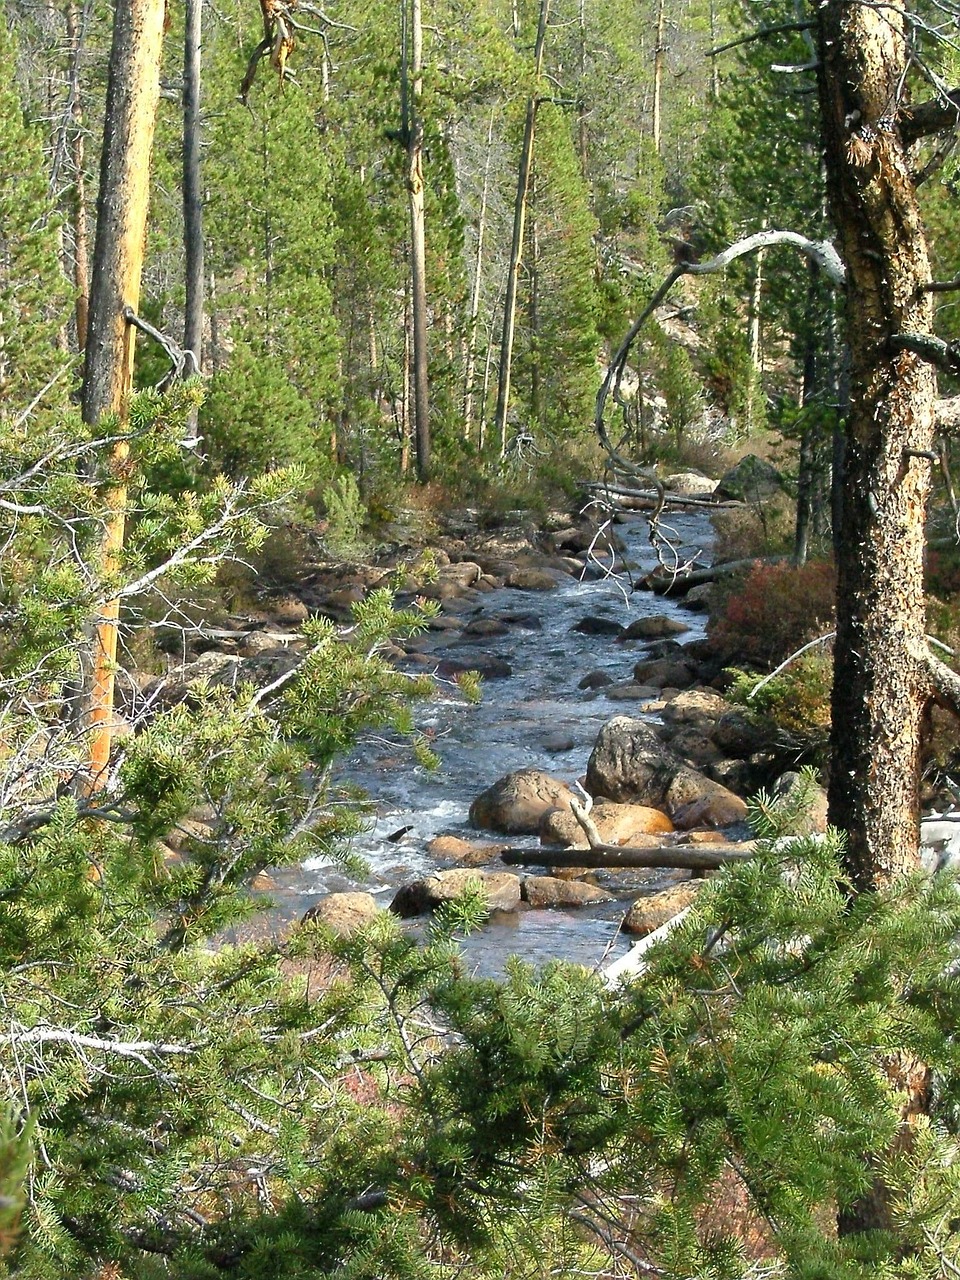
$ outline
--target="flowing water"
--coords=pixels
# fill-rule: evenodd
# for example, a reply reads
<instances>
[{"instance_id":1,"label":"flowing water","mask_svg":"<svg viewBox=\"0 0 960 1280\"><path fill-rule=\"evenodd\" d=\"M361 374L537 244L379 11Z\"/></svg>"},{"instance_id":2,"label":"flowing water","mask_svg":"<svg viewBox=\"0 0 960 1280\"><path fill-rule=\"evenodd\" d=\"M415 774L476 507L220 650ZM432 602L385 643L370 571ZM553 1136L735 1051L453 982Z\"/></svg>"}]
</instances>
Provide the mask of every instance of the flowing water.
<instances>
[{"instance_id":1,"label":"flowing water","mask_svg":"<svg viewBox=\"0 0 960 1280\"><path fill-rule=\"evenodd\" d=\"M584 616L603 616L624 625L642 616L672 614L689 626L683 642L701 637L705 618L648 592L631 592L627 581L616 578L580 582L571 577L551 592L493 591L468 604L455 599L446 612L468 621L477 616L508 619L509 634L471 644L461 641L459 628L431 633L427 646L430 658L463 660L478 650L506 660L512 669L511 677L484 681L482 703L468 706L453 685L417 711L418 727L427 732L441 763L434 772L414 765L410 752L391 739L371 740L349 760L345 776L362 786L376 803L370 827L354 844L370 868L365 882L352 881L338 866L320 859L308 861L287 886L304 904L329 891L364 888L387 906L399 885L437 868L425 849L432 837L443 832L477 839L468 821L468 809L475 796L507 772L533 766L569 782L582 776L599 729L614 715L642 715L639 703L618 701L577 687L587 672L603 669L617 682L627 681L647 647L643 642L617 643L615 636L583 634L572 629ZM628 898L590 909L498 913L481 932L468 938L463 948L469 965L482 975L500 972L506 955L515 954L537 965L556 955L590 965L622 952L628 944L617 931ZM647 521L638 515L616 527L626 544L625 558L645 573L657 563L647 541ZM684 557L709 546L712 532L706 514L670 517ZM537 839L510 838L510 844L537 847ZM636 881L649 883L649 873L640 873Z\"/></svg>"}]
</instances>

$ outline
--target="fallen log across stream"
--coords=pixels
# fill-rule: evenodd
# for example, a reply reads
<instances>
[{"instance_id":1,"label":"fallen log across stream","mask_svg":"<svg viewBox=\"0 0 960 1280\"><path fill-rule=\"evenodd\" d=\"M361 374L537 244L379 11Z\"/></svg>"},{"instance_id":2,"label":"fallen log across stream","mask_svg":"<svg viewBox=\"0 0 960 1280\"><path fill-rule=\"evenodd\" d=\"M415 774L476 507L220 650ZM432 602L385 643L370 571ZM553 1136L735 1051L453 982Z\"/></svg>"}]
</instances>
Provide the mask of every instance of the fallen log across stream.
<instances>
[{"instance_id":1,"label":"fallen log across stream","mask_svg":"<svg viewBox=\"0 0 960 1280\"><path fill-rule=\"evenodd\" d=\"M513 866L580 867L596 869L663 868L686 869L697 871L718 869L726 865L750 860L754 855L753 842L745 842L742 848L710 846L661 846L653 848L638 848L598 843L589 848L556 850L511 848L501 851L500 858L505 864Z\"/></svg>"},{"instance_id":2,"label":"fallen log across stream","mask_svg":"<svg viewBox=\"0 0 960 1280\"><path fill-rule=\"evenodd\" d=\"M789 558L785 556L750 558L724 562L712 566L695 568L671 574L661 570L656 570L643 579L642 586L660 595L681 595L698 585L711 583L722 577L751 568L756 564L774 564L786 562Z\"/></svg>"},{"instance_id":3,"label":"fallen log across stream","mask_svg":"<svg viewBox=\"0 0 960 1280\"><path fill-rule=\"evenodd\" d=\"M742 501L707 498L698 498L665 492L661 495L657 490L638 489L625 486L589 482L582 485L583 489L590 494L601 495L609 499L626 510L645 510L657 507L706 508L711 509L744 508L747 504Z\"/></svg>"}]
</instances>

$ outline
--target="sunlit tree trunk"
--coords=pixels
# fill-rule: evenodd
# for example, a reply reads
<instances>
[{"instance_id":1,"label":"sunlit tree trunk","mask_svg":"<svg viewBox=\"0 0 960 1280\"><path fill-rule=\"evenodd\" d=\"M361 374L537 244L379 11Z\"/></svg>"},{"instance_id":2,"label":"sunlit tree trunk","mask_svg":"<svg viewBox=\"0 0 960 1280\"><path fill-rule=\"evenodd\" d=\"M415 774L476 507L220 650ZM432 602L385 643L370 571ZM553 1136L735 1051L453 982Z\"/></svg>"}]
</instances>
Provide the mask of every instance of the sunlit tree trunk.
<instances>
[{"instance_id":1,"label":"sunlit tree trunk","mask_svg":"<svg viewBox=\"0 0 960 1280\"><path fill-rule=\"evenodd\" d=\"M183 199L185 266L185 287L184 350L192 352L197 372L202 371L205 283L203 227L203 197L201 184L200 137L201 124L200 109L201 75L202 0L185 0L185 23L183 103Z\"/></svg>"},{"instance_id":2,"label":"sunlit tree trunk","mask_svg":"<svg viewBox=\"0 0 960 1280\"><path fill-rule=\"evenodd\" d=\"M125 307L138 308L148 208L150 163L159 92L160 65L165 7L164 0L119 0L116 6L108 78L100 185L82 398L82 420L95 426L105 414L126 415L132 387L135 330L124 318ZM93 786L101 779L110 759L119 600L109 601L95 623L88 708L90 735L89 768ZM123 545L126 509L127 443L116 444L111 461L112 483L108 491L101 552L104 577L116 572Z\"/></svg>"},{"instance_id":3,"label":"sunlit tree trunk","mask_svg":"<svg viewBox=\"0 0 960 1280\"><path fill-rule=\"evenodd\" d=\"M422 482L429 478L431 458L430 411L428 361L428 318L426 288L425 203L423 164L423 124L419 109L423 83L423 41L421 0L409 0L409 25L407 21L407 0L403 0L402 114L404 139L406 144L407 172L411 233L410 253L411 283L413 422L417 478Z\"/></svg>"},{"instance_id":4,"label":"sunlit tree trunk","mask_svg":"<svg viewBox=\"0 0 960 1280\"><path fill-rule=\"evenodd\" d=\"M487 146L477 228L477 237L467 336L467 347L465 367L464 436L469 439L473 425L475 392L474 381L476 376L477 340L483 273L483 260L487 223L487 216L492 159L493 135L496 112L496 107L491 112L487 134Z\"/></svg>"}]
</instances>

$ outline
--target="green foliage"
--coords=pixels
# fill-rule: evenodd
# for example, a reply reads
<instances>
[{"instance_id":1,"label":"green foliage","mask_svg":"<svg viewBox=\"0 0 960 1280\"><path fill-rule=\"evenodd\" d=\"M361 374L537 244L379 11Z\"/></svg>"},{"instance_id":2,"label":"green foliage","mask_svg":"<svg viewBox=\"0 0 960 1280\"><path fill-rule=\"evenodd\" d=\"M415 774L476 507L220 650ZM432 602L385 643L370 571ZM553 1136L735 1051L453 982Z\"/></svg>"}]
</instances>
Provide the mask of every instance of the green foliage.
<instances>
[{"instance_id":1,"label":"green foliage","mask_svg":"<svg viewBox=\"0 0 960 1280\"><path fill-rule=\"evenodd\" d=\"M324 534L324 544L329 554L339 560L346 561L359 560L370 550L371 542L364 528L367 522L367 511L354 475L348 472L338 476L335 482L323 490L322 498L327 524Z\"/></svg>"},{"instance_id":2,"label":"green foliage","mask_svg":"<svg viewBox=\"0 0 960 1280\"><path fill-rule=\"evenodd\" d=\"M262 345L241 342L234 348L229 366L212 377L200 417L207 471L214 475L222 474L234 480L259 475L274 468L298 465L312 481L323 471L313 407Z\"/></svg>"},{"instance_id":3,"label":"green foliage","mask_svg":"<svg viewBox=\"0 0 960 1280\"><path fill-rule=\"evenodd\" d=\"M3 248L0 257L0 423L5 429L37 395L40 409L57 409L65 403L69 384L65 377L70 364L70 354L59 345L58 334L67 321L69 294L57 257L57 215L47 187L41 130L28 126L17 90L15 37L5 27L0 59L0 224Z\"/></svg>"},{"instance_id":4,"label":"green foliage","mask_svg":"<svg viewBox=\"0 0 960 1280\"><path fill-rule=\"evenodd\" d=\"M770 734L772 740L797 755L809 757L821 765L826 763L831 717L830 706L833 668L831 654L818 649L802 655L775 677L759 682L756 675L740 671L733 672L734 680L726 695L728 700L744 707Z\"/></svg>"}]
</instances>

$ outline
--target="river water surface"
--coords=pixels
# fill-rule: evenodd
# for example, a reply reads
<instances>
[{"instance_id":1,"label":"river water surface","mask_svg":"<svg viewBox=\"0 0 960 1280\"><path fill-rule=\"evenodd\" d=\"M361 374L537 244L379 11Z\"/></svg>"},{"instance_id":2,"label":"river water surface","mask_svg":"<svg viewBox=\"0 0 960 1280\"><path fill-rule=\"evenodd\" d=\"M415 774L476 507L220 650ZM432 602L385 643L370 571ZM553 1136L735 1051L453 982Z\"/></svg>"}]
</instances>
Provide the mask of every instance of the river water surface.
<instances>
[{"instance_id":1,"label":"river water surface","mask_svg":"<svg viewBox=\"0 0 960 1280\"><path fill-rule=\"evenodd\" d=\"M307 862L287 887L305 902L331 891L363 888L387 906L399 885L437 868L425 848L437 833L477 838L467 819L474 797L507 772L533 766L569 782L582 776L599 729L615 715L642 715L640 704L578 689L578 681L591 670L604 670L617 682L627 681L647 647L643 642L617 643L614 636L584 634L573 629L583 617L601 615L624 625L642 616L672 614L690 627L682 641L702 637L705 617L645 591L632 591L625 579L609 577L592 582L565 578L554 592L531 592L502 588L469 603L454 599L444 610L466 621L478 616L512 618L509 634L468 645L459 641L459 629L430 634L429 657L462 661L478 650L506 660L512 669L510 678L484 680L481 704L469 706L454 688L416 709L417 725L428 734L441 763L434 772L415 765L408 749L390 739L372 739L356 752L341 775L362 786L375 803L369 830L354 841L370 870L365 882L350 879L336 864L318 858ZM497 913L485 928L463 944L468 964L480 974L497 974L510 953L537 965L557 955L592 966L623 951L628 944L617 929L630 898L590 909ZM638 515L617 526L636 578L657 562L647 541L647 521ZM706 514L670 516L684 558L709 547L712 531ZM536 839L510 838L510 843L538 847ZM556 751L558 737L570 739L566 750Z\"/></svg>"}]
</instances>

